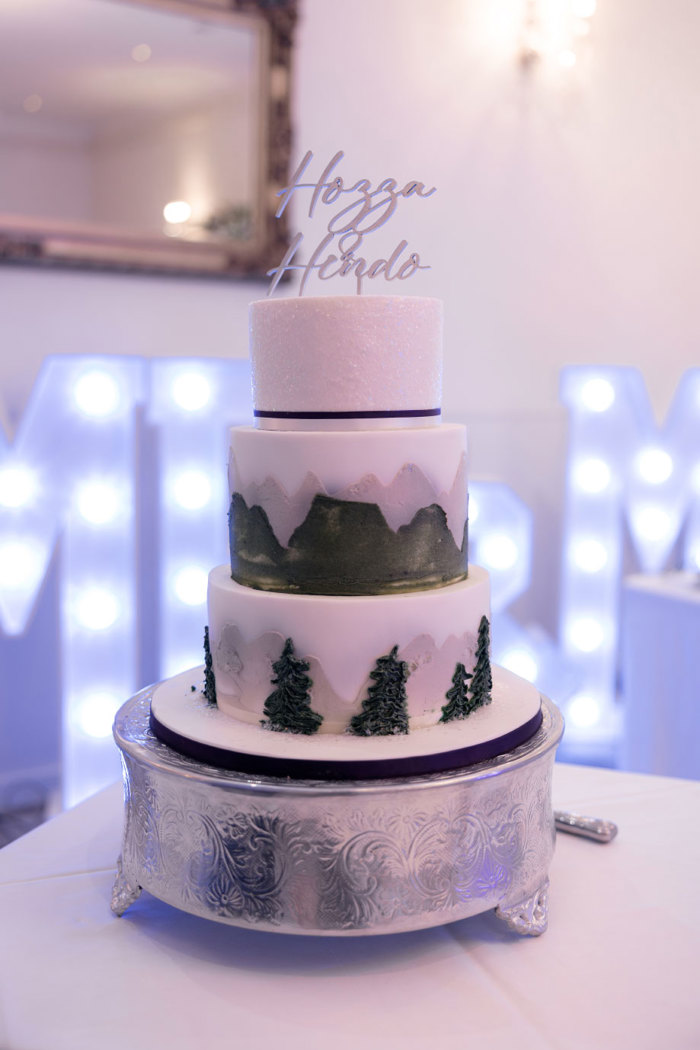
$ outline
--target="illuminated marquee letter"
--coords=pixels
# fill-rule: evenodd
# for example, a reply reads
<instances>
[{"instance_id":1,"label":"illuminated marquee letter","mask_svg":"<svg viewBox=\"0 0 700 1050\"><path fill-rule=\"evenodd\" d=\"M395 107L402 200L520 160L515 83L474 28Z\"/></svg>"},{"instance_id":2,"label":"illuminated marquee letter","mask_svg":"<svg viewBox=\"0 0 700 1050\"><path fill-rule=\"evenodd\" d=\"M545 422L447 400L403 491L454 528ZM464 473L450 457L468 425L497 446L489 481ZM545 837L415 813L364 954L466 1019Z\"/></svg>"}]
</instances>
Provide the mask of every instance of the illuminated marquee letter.
<instances>
[{"instance_id":1,"label":"illuminated marquee letter","mask_svg":"<svg viewBox=\"0 0 700 1050\"><path fill-rule=\"evenodd\" d=\"M157 580L157 605L160 639L150 639L152 652L161 658L149 669L148 680L158 680L198 664L203 660L203 629L206 622L206 592L209 569L229 560L226 526L229 502L226 471L229 444L228 429L232 424L252 421L249 360L173 359L152 362L152 394L148 407L148 421L157 427L158 441L157 475L148 482L157 488L158 501L153 504L151 523L159 522L154 546L158 553L158 564L144 568L144 587Z\"/></svg>"},{"instance_id":2,"label":"illuminated marquee letter","mask_svg":"<svg viewBox=\"0 0 700 1050\"><path fill-rule=\"evenodd\" d=\"M136 607L134 504L134 407L143 378L143 363L129 358L72 356L46 359L13 444L0 434L0 617L6 634L22 633L43 581L57 539L61 534L61 657L64 701L63 730L66 802L71 803L105 781L105 768L116 778L119 768L109 734L114 710L135 687Z\"/></svg>"},{"instance_id":3,"label":"illuminated marquee letter","mask_svg":"<svg viewBox=\"0 0 700 1050\"><path fill-rule=\"evenodd\" d=\"M622 571L623 513L627 519L630 536L643 571L656 572L665 567L685 521L684 565L697 571L700 566L700 369L689 370L683 377L664 425L657 429L641 374L632 368L570 367L562 372L561 397L569 409L570 443L567 480L561 602L561 640L566 657L577 666L582 690L578 703L587 706L589 722L595 721L614 696L619 586Z\"/></svg>"},{"instance_id":4,"label":"illuminated marquee letter","mask_svg":"<svg viewBox=\"0 0 700 1050\"><path fill-rule=\"evenodd\" d=\"M201 661L206 573L215 563L228 560L226 542L228 426L250 417L250 370L248 360L161 360L150 363L130 357L51 357L45 362L13 445L0 434L0 618L6 635L23 633L60 536L61 623L58 630L63 676L63 762L65 803L71 804L119 776L118 753L110 736L114 711L140 686ZM135 409L146 401L148 429Z\"/></svg>"}]
</instances>

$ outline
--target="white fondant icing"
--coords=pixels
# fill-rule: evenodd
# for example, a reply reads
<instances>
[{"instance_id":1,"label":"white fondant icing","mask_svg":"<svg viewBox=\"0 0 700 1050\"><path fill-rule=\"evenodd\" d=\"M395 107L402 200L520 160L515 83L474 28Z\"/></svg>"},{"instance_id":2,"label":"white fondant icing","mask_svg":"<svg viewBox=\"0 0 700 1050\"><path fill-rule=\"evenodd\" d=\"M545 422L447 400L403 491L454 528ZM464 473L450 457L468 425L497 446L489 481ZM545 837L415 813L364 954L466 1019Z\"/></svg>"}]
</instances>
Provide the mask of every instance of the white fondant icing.
<instances>
[{"instance_id":1,"label":"white fondant icing","mask_svg":"<svg viewBox=\"0 0 700 1050\"><path fill-rule=\"evenodd\" d=\"M296 654L314 664L319 687L312 695L312 708L324 717L324 732L343 732L349 717L359 709L377 659L398 645L400 658L406 660L413 671L406 684L409 717L418 725L437 720L457 662L463 662L471 670L481 616L489 616L489 575L480 567L473 567L467 580L432 590L386 595L336 597L259 591L238 584L231 580L228 566L219 566L210 573L208 602L210 644L220 706L235 718L261 717L264 700L271 691L271 661L278 658L285 638L292 637ZM235 670L236 659L241 661L242 669Z\"/></svg>"},{"instance_id":2,"label":"white fondant icing","mask_svg":"<svg viewBox=\"0 0 700 1050\"><path fill-rule=\"evenodd\" d=\"M225 625L213 653L218 705L222 711L234 718L249 722L259 722L267 698L273 690L271 682L273 662L279 658L286 640L279 632L268 632L248 643L235 625ZM411 729L438 722L447 700L445 696L457 663L463 663L469 672L473 669L478 634L466 634L448 638L443 646L437 647L429 635L423 634L398 650L397 658L406 662L409 672L405 687L407 707ZM311 653L304 653L312 686L312 708L324 717L320 732L329 733L344 732L352 716L360 712L372 681L369 672L356 696L349 699L336 693L326 675L320 660Z\"/></svg>"},{"instance_id":3,"label":"white fondant icing","mask_svg":"<svg viewBox=\"0 0 700 1050\"><path fill-rule=\"evenodd\" d=\"M346 432L276 432L247 427L232 428L230 441L229 492L240 492L249 507L257 504L265 510L278 541L286 547L293 532L305 519L317 492L339 499L377 503L392 530L410 522L418 510L435 502L444 508L457 547L461 547L467 511L466 430L461 424L448 424L429 429Z\"/></svg>"},{"instance_id":4,"label":"white fondant icing","mask_svg":"<svg viewBox=\"0 0 700 1050\"><path fill-rule=\"evenodd\" d=\"M375 417L369 418L357 417L325 418L321 420L299 416L292 419L285 417L278 418L272 417L260 418L257 425L260 429L284 431L317 431L321 428L325 431L355 431L405 428L410 429L421 428L434 428L440 423L441 415L430 414L425 416Z\"/></svg>"},{"instance_id":5,"label":"white fondant icing","mask_svg":"<svg viewBox=\"0 0 700 1050\"><path fill-rule=\"evenodd\" d=\"M155 688L152 700L153 713L162 724L179 734L208 745L245 753L281 758L350 761L360 758L369 761L434 754L480 744L500 737L519 728L536 716L540 706L540 695L533 685L500 667L493 667L493 702L475 711L465 719L419 729L404 735L359 737L348 734L318 734L307 736L273 732L258 725L234 720L215 707L210 707L202 697L203 669L197 666L170 679Z\"/></svg>"},{"instance_id":6,"label":"white fondant icing","mask_svg":"<svg viewBox=\"0 0 700 1050\"><path fill-rule=\"evenodd\" d=\"M439 408L441 401L442 336L442 303L435 299L393 296L341 296L260 300L250 305L250 341L255 409L270 412L414 411ZM368 419L367 427L374 430L376 422ZM261 418L258 425L263 429L267 423ZM290 419L289 430L297 425Z\"/></svg>"}]
</instances>

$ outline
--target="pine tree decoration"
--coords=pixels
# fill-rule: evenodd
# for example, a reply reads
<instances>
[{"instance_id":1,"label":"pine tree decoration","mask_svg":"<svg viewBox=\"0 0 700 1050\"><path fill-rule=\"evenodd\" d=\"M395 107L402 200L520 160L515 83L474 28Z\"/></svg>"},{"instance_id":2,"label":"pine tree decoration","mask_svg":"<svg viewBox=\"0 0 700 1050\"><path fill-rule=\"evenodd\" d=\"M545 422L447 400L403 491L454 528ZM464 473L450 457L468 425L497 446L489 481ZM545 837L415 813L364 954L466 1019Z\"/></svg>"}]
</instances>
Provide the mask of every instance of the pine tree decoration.
<instances>
[{"instance_id":1,"label":"pine tree decoration","mask_svg":"<svg viewBox=\"0 0 700 1050\"><path fill-rule=\"evenodd\" d=\"M473 702L468 695L468 681L474 676L466 671L465 664L457 663L452 680L452 688L447 691L446 698L449 702L442 709L442 714L439 721L445 723L457 719L467 717L475 707Z\"/></svg>"},{"instance_id":2,"label":"pine tree decoration","mask_svg":"<svg viewBox=\"0 0 700 1050\"><path fill-rule=\"evenodd\" d=\"M492 676L489 653L490 637L489 621L486 616L482 616L479 627L475 666L473 676L470 685L470 697L473 709L491 703Z\"/></svg>"},{"instance_id":3,"label":"pine tree decoration","mask_svg":"<svg viewBox=\"0 0 700 1050\"><path fill-rule=\"evenodd\" d=\"M403 734L408 733L408 719L405 686L408 675L408 667L405 661L397 660L398 646L394 646L390 653L377 659L374 670L369 673L375 684L368 688L368 697L363 701L362 711L351 719L348 729L350 733L361 736Z\"/></svg>"},{"instance_id":4,"label":"pine tree decoration","mask_svg":"<svg viewBox=\"0 0 700 1050\"><path fill-rule=\"evenodd\" d=\"M203 693L207 702L215 707L217 703L216 694L215 676L213 670L209 638L209 628L205 625L204 634L204 648L205 660L204 683Z\"/></svg>"},{"instance_id":5,"label":"pine tree decoration","mask_svg":"<svg viewBox=\"0 0 700 1050\"><path fill-rule=\"evenodd\" d=\"M275 675L271 683L277 687L266 699L264 709L266 719L260 723L276 731L310 735L317 732L324 718L310 708L310 689L313 683L308 675L309 663L303 659L295 656L292 640L288 638L285 642L281 657L272 664Z\"/></svg>"}]
</instances>

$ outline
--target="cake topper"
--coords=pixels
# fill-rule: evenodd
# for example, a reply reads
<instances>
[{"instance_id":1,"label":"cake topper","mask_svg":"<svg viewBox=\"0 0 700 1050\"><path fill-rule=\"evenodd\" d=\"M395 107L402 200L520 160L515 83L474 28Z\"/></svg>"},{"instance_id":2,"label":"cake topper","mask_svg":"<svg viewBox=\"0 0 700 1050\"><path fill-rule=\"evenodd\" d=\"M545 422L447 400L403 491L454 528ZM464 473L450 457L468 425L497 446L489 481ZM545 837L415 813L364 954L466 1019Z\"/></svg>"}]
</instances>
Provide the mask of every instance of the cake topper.
<instances>
[{"instance_id":1,"label":"cake topper","mask_svg":"<svg viewBox=\"0 0 700 1050\"><path fill-rule=\"evenodd\" d=\"M347 185L341 175L333 174L344 156L343 150L336 152L316 181L302 181L314 157L308 150L288 184L276 193L280 200L276 213L277 219L283 214L294 193L301 191L311 191L307 217L313 218L319 204L332 209L325 234L313 250L306 263L295 261L304 238L301 232L296 233L279 265L266 273L272 279L267 295L272 294L284 274L293 271L301 271L299 295L303 294L309 276L316 271L320 280L354 275L358 295L362 292L362 281L383 276L386 281L405 280L418 270L431 268L421 262L417 252L406 253L408 242L402 238L388 258L378 258L372 261L357 253L363 248L365 238L385 224L394 213L400 201L411 197L428 198L437 188L426 189L424 183L412 179L399 188L396 178L384 178L375 188L366 177Z\"/></svg>"}]
</instances>

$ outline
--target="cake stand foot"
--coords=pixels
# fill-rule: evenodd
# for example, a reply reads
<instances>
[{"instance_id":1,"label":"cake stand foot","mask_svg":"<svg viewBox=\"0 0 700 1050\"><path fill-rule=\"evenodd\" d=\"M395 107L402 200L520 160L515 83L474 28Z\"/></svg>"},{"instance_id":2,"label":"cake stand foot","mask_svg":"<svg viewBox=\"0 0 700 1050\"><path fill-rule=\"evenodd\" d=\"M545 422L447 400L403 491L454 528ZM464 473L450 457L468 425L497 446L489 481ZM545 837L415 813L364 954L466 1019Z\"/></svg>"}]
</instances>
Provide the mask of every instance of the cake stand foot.
<instances>
[{"instance_id":1,"label":"cake stand foot","mask_svg":"<svg viewBox=\"0 0 700 1050\"><path fill-rule=\"evenodd\" d=\"M136 900L140 895L142 891L141 887L131 882L128 877L123 868L122 858L120 854L117 863L117 872L112 891L111 904L111 910L117 917L121 917L124 913Z\"/></svg>"},{"instance_id":2,"label":"cake stand foot","mask_svg":"<svg viewBox=\"0 0 700 1050\"><path fill-rule=\"evenodd\" d=\"M500 906L496 908L496 916L505 922L509 929L523 936L538 936L546 931L548 923L548 891L549 879L547 878L539 889L530 897L514 906L506 907Z\"/></svg>"}]
</instances>

